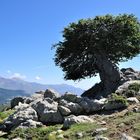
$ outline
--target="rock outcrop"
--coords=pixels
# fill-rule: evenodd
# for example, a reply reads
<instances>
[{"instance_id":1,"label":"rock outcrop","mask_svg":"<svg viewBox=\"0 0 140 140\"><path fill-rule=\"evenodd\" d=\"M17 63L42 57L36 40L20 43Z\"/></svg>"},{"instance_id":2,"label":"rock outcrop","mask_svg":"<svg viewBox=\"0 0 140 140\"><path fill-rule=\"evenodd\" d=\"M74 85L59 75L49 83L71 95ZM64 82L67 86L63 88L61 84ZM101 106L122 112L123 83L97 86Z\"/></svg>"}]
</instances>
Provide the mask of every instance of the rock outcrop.
<instances>
[{"instance_id":1,"label":"rock outcrop","mask_svg":"<svg viewBox=\"0 0 140 140\"><path fill-rule=\"evenodd\" d=\"M112 110L117 110L125 108L128 106L128 103L133 104L138 104L139 100L135 97L129 97L127 96L123 97L119 95L122 94L126 91L128 91L131 84L136 84L136 80L135 82L129 81L120 86L116 91L116 94L111 95L107 98L97 99L90 99L86 97L81 97L71 93L67 93L61 96L53 90L49 89L45 91L38 92L30 97L22 97L14 98L11 102L12 106L10 107L14 108L15 112L6 119L0 126L0 130L5 131L9 131L18 127L24 127L22 128L33 127L39 127L43 125L57 124L61 124L64 123L63 128L66 129L70 127L70 125L76 123L92 122L95 121L88 116L89 115L95 114L98 112ZM134 90L138 94L139 93L138 89L140 85L132 85L135 87ZM139 111L139 109L135 108L135 112ZM127 72L123 70L127 75L129 73ZM140 75L136 75L137 78ZM137 81L138 84L140 82L138 81ZM133 89L132 87L131 85L131 89Z\"/></svg>"}]
</instances>

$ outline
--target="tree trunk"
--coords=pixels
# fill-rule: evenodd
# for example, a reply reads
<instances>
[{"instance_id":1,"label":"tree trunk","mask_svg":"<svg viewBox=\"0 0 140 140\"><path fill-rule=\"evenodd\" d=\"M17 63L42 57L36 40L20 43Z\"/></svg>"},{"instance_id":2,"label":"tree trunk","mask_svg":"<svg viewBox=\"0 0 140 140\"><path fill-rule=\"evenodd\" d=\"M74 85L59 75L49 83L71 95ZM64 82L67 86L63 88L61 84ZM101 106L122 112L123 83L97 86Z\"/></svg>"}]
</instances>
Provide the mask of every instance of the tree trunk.
<instances>
[{"instance_id":1,"label":"tree trunk","mask_svg":"<svg viewBox=\"0 0 140 140\"><path fill-rule=\"evenodd\" d=\"M96 59L96 66L99 72L99 74L101 81L99 84L97 84L88 90L83 93L82 96L85 96L90 98L94 98L98 99L102 97L106 97L113 92L114 92L119 85L120 83L120 74L118 69L116 65L115 65L110 61L108 59L106 55L104 54L98 54L100 55L95 55Z\"/></svg>"}]
</instances>

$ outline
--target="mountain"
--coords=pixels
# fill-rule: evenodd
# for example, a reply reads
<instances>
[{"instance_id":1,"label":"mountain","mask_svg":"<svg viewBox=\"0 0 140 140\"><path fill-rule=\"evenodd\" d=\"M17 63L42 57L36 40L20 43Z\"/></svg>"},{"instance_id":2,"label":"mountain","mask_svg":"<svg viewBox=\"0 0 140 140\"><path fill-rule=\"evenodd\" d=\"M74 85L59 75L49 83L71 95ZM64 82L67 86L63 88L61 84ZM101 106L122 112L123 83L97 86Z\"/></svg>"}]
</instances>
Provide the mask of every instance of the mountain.
<instances>
[{"instance_id":1,"label":"mountain","mask_svg":"<svg viewBox=\"0 0 140 140\"><path fill-rule=\"evenodd\" d=\"M26 91L20 90L12 90L4 89L0 88L0 104L6 103L7 102L14 97L19 96L28 96L30 95L24 92Z\"/></svg>"},{"instance_id":2,"label":"mountain","mask_svg":"<svg viewBox=\"0 0 140 140\"><path fill-rule=\"evenodd\" d=\"M13 96L15 96L19 94L16 94L20 92L21 96L22 94L25 95L23 94L29 95L34 93L35 92L42 90L46 90L48 88L54 89L55 90L61 94L64 94L66 92L71 92L76 94L79 95L85 91L79 88L77 88L73 86L65 84L58 84L52 85L54 84L49 85L45 85L33 82L29 82L17 79L11 79L0 77L0 87L3 91L4 89L6 94L4 94L4 93L0 91L0 95L3 95L0 97L6 98L2 96L4 96L13 94ZM16 92L13 92L14 91Z\"/></svg>"}]
</instances>

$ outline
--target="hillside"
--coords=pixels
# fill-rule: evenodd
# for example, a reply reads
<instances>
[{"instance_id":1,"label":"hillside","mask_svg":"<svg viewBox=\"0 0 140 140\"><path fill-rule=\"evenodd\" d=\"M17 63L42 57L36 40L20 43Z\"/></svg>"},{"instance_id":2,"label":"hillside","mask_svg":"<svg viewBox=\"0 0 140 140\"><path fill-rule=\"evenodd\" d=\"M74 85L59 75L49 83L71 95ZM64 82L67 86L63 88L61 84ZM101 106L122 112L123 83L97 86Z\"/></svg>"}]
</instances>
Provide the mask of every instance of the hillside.
<instances>
[{"instance_id":1,"label":"hillside","mask_svg":"<svg viewBox=\"0 0 140 140\"><path fill-rule=\"evenodd\" d=\"M46 85L38 83L33 82L29 82L17 79L9 79L1 77L0 78L0 88L14 90L22 90L29 94L33 94L34 92L42 90L46 90L47 88L51 88L62 94L63 94L68 91L71 92L76 93L74 94L81 95L79 94L83 93L84 90L79 88L77 88L73 86L65 84L52 84Z\"/></svg>"},{"instance_id":2,"label":"hillside","mask_svg":"<svg viewBox=\"0 0 140 140\"><path fill-rule=\"evenodd\" d=\"M29 96L25 91L21 90L11 90L0 88L0 104L2 104L8 102L9 102L10 99L17 96Z\"/></svg>"}]
</instances>

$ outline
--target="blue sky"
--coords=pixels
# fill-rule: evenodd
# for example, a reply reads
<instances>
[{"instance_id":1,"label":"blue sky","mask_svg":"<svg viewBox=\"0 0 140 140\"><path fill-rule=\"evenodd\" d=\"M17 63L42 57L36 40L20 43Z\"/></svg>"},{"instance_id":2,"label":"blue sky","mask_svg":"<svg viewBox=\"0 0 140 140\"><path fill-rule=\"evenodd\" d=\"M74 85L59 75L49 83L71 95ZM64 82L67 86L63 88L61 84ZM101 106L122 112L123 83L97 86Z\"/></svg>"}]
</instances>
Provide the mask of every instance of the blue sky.
<instances>
[{"instance_id":1,"label":"blue sky","mask_svg":"<svg viewBox=\"0 0 140 140\"><path fill-rule=\"evenodd\" d=\"M93 16L100 15L111 14L116 15L122 13L132 13L136 15L140 20L140 11L139 4L140 6L140 1L136 0L132 1L133 0L0 0L0 66L1 64L0 72L0 76L11 78L18 77L28 81L34 81L46 84L58 84L65 83L77 86L86 89L92 86L100 78L92 78L87 80L83 80L79 82L67 81L63 80L63 73L60 68L55 66L53 59L55 51L51 49L52 45L62 39L61 30L71 22L77 21L82 18L95 17ZM132 67L140 71L140 57L137 57L132 60L127 62L120 65L120 67Z\"/></svg>"}]
</instances>

